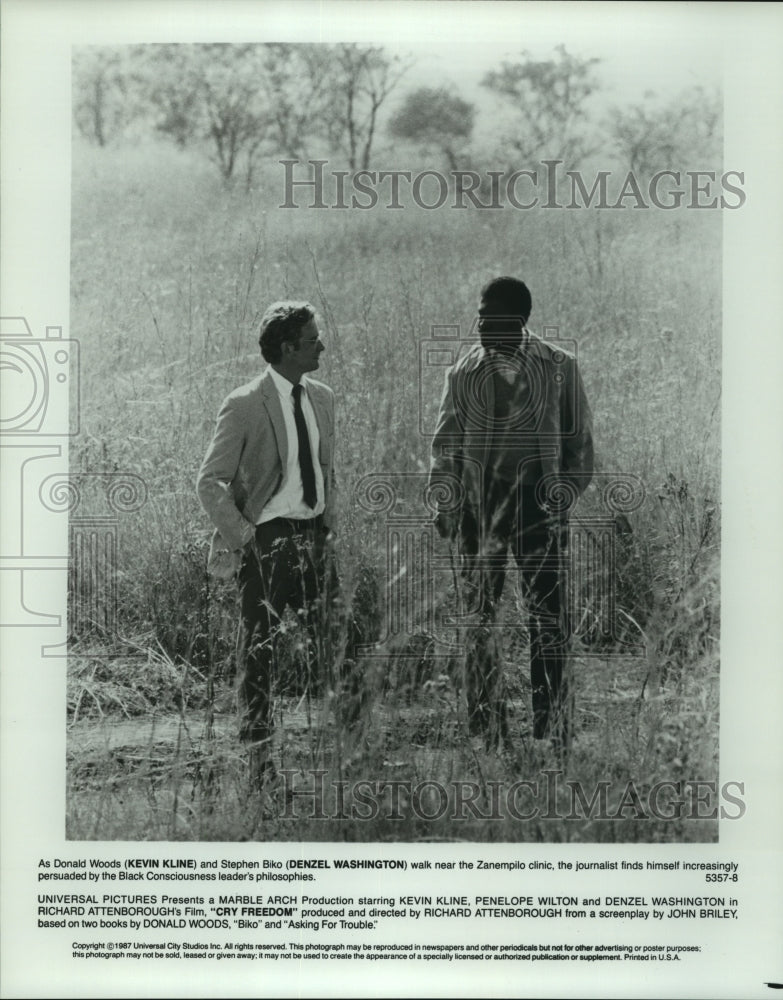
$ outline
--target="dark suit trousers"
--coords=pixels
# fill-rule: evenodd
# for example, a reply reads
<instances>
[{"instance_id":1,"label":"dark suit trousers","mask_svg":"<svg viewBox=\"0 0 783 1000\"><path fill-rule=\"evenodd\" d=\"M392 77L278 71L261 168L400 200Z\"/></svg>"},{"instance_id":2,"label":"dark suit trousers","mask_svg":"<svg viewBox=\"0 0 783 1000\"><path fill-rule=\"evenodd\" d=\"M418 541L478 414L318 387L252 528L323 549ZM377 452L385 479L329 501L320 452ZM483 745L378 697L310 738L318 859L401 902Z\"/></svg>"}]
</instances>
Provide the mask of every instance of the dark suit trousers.
<instances>
[{"instance_id":1,"label":"dark suit trousers","mask_svg":"<svg viewBox=\"0 0 783 1000\"><path fill-rule=\"evenodd\" d=\"M278 518L257 526L255 538L246 549L239 574L241 605L244 669L240 692L242 708L240 739L257 742L267 740L272 730L273 684L276 661L276 640L285 610L289 607L299 613L310 642L310 660L321 633L326 585L324 549L325 533L319 517L310 522Z\"/></svg>"},{"instance_id":2,"label":"dark suit trousers","mask_svg":"<svg viewBox=\"0 0 783 1000\"><path fill-rule=\"evenodd\" d=\"M254 541L247 547L239 573L244 667L240 691L242 710L240 739L253 742L269 741L273 726L273 692L277 671L276 641L286 607L297 611L308 640L308 685L311 691L333 690L339 694L341 718L348 723L359 706L360 675L353 658L357 643L361 641L351 615L345 615L340 596L340 587L332 549L319 516L310 522L278 518L257 526Z\"/></svg>"},{"instance_id":3,"label":"dark suit trousers","mask_svg":"<svg viewBox=\"0 0 783 1000\"><path fill-rule=\"evenodd\" d=\"M464 578L470 610L478 612L479 624L469 644L467 660L467 692L472 731L486 731L496 717L502 732L505 726L505 700L500 673L499 644L496 630L497 608L505 583L507 554L510 547L520 576L522 596L527 609L530 640L530 666L534 738L552 735L560 744L570 741L570 696L567 668L567 631L562 578L566 525L552 518L536 504L534 487L488 481L485 488L486 505L480 526L478 516L468 508L463 511L461 533Z\"/></svg>"}]
</instances>

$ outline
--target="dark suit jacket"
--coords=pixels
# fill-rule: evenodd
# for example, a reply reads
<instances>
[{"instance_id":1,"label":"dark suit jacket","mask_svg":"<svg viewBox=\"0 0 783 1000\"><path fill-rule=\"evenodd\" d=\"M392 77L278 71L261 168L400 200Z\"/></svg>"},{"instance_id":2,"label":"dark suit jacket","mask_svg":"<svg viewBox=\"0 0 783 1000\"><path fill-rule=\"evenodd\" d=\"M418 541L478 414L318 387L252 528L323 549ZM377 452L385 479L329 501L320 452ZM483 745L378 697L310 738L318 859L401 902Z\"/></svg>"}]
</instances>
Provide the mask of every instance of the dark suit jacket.
<instances>
[{"instance_id":1,"label":"dark suit jacket","mask_svg":"<svg viewBox=\"0 0 783 1000\"><path fill-rule=\"evenodd\" d=\"M279 395L268 369L253 381L233 391L224 401L218 414L215 432L197 477L197 492L201 503L216 529L211 542L208 564L208 571L216 576L230 577L239 569L242 548L254 537L255 526L262 510L280 486L287 458L287 439ZM333 492L334 418L334 393L328 386L307 377L306 386L319 430L319 459L323 475L326 508L323 517L325 526L331 523Z\"/></svg>"}]
</instances>

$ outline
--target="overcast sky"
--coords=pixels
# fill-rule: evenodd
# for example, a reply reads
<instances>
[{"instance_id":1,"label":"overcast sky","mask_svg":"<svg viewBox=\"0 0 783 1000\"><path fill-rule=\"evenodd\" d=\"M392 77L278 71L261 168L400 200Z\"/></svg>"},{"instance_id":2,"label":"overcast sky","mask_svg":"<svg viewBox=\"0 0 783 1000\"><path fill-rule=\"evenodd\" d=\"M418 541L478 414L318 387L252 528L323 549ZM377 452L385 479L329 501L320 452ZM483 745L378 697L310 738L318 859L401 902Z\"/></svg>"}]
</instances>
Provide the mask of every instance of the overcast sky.
<instances>
[{"instance_id":1,"label":"overcast sky","mask_svg":"<svg viewBox=\"0 0 783 1000\"><path fill-rule=\"evenodd\" d=\"M502 60L516 58L523 49L536 58L547 58L560 42L575 56L601 58L599 71L608 101L626 102L640 99L647 90L666 97L693 85L720 86L726 39L731 37L732 22L742 17L737 5L646 3L419 2L406 0L366 4L333 2L311 4L306 0L292 8L294 12L310 10L312 17L292 16L291 4L283 9L273 2L264 23L270 32L304 40L334 41L351 39L379 44L416 56L416 68L409 79L434 84L451 83L470 98L485 72Z\"/></svg>"},{"instance_id":2,"label":"overcast sky","mask_svg":"<svg viewBox=\"0 0 783 1000\"><path fill-rule=\"evenodd\" d=\"M552 5L553 12L531 3L530 8L515 3L476 5L467 3L465 16L457 22L421 12L417 4L410 4L410 13L401 23L404 29L390 34L397 36L394 47L413 53L417 63L408 80L436 85L447 82L475 100L475 89L486 72L503 60L516 61L523 50L540 59L550 58L557 44L564 44L571 55L602 60L596 69L607 103L627 103L639 100L649 91L663 100L694 86L720 87L723 70L722 44L706 16L700 29L698 16L684 19L685 10L673 11L664 3L656 10L641 4L634 17L618 3L610 11L602 4L582 6L594 12L592 20L568 14L580 12L580 5ZM406 5L388 5L399 13ZM712 5L704 4L705 15Z\"/></svg>"},{"instance_id":3,"label":"overcast sky","mask_svg":"<svg viewBox=\"0 0 783 1000\"><path fill-rule=\"evenodd\" d=\"M560 42L575 56L601 58L599 70L607 102L632 102L650 90L664 97L696 85L720 85L725 51L743 28L751 4L676 3L542 2L513 0L376 0L370 4L352 0L220 0L160 0L130 3L114 0L110 3L68 3L67 8L83 11L83 33L76 29L76 38L87 44L120 44L124 42L223 41L361 42L416 56L416 66L408 81L433 85L451 84L471 100L479 99L478 83L487 70L503 59L514 59L525 49L536 58L547 58ZM737 58L731 47L726 58Z\"/></svg>"}]
</instances>

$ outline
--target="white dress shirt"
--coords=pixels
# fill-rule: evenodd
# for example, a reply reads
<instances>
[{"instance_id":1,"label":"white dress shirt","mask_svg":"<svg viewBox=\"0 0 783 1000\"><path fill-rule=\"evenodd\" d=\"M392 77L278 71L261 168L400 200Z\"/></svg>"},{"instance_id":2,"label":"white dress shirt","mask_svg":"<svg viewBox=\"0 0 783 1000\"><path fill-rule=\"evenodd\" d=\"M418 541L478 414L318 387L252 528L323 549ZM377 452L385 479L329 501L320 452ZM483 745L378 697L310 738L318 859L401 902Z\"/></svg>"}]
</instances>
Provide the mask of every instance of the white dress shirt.
<instances>
[{"instance_id":1,"label":"white dress shirt","mask_svg":"<svg viewBox=\"0 0 783 1000\"><path fill-rule=\"evenodd\" d=\"M298 519L312 519L324 512L325 496L323 476L319 458L319 432L313 409L308 396L308 381L305 375L300 379L303 390L301 395L302 409L309 438L315 478L317 500L314 509L305 504L298 452L298 439L294 414L293 384L270 366L270 374L279 395L284 419L287 442L287 460L280 487L264 508L256 523L261 524L278 517Z\"/></svg>"}]
</instances>

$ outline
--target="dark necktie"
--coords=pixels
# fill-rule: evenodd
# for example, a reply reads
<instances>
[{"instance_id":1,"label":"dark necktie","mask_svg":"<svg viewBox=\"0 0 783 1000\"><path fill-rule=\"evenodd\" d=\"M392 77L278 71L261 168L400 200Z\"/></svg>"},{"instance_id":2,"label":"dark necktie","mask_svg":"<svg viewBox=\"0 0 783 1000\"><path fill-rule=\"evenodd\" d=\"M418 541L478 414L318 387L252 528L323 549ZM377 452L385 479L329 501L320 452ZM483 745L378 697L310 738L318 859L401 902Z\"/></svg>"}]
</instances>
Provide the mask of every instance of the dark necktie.
<instances>
[{"instance_id":1,"label":"dark necktie","mask_svg":"<svg viewBox=\"0 0 783 1000\"><path fill-rule=\"evenodd\" d=\"M294 416L297 433L298 445L298 458L302 481L304 501L310 508L314 508L317 500L315 475L308 432L302 408L301 397L303 388L301 384L295 384L292 390L294 401Z\"/></svg>"}]
</instances>

